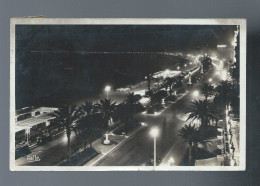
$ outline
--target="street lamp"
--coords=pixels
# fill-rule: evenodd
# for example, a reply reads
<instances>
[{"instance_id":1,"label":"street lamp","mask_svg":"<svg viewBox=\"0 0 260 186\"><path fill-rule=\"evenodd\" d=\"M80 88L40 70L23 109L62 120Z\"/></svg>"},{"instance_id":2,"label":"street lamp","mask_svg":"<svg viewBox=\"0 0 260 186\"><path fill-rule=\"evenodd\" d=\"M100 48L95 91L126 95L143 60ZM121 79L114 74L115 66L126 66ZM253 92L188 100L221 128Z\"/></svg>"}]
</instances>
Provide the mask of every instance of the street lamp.
<instances>
[{"instance_id":1,"label":"street lamp","mask_svg":"<svg viewBox=\"0 0 260 186\"><path fill-rule=\"evenodd\" d=\"M156 162L156 137L158 136L159 132L158 128L152 128L150 132L150 134L154 139L154 168L155 170Z\"/></svg>"},{"instance_id":2,"label":"street lamp","mask_svg":"<svg viewBox=\"0 0 260 186\"><path fill-rule=\"evenodd\" d=\"M30 128L26 128L25 132L26 130L26 144L29 145L30 132Z\"/></svg>"},{"instance_id":3,"label":"street lamp","mask_svg":"<svg viewBox=\"0 0 260 186\"><path fill-rule=\"evenodd\" d=\"M111 87L110 86L106 86L105 89L106 93L106 97L108 100L108 93L111 89Z\"/></svg>"},{"instance_id":4,"label":"street lamp","mask_svg":"<svg viewBox=\"0 0 260 186\"><path fill-rule=\"evenodd\" d=\"M198 97L199 95L199 91L195 90L193 93L193 96Z\"/></svg>"}]
</instances>

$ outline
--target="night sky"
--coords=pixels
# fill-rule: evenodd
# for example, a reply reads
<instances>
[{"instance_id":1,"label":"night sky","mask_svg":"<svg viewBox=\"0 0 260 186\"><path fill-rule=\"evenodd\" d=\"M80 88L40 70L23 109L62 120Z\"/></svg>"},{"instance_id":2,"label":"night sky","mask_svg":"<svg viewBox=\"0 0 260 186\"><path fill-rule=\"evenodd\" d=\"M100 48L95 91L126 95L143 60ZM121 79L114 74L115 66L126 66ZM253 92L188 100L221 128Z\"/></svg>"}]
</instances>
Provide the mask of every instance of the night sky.
<instances>
[{"instance_id":1,"label":"night sky","mask_svg":"<svg viewBox=\"0 0 260 186\"><path fill-rule=\"evenodd\" d=\"M114 26L108 25L16 25L16 107L19 108L27 106L54 106L64 104L69 99L74 99L78 97L90 96L100 91L104 84L108 82L117 87L133 83L143 78L145 73L150 70L160 70L161 66L166 66L170 63L181 62L180 60L163 56L135 55L105 55L101 54L89 55L83 52L123 52L127 51L140 52L146 51L151 52L190 52L202 50L207 48L214 50L217 44L225 44L230 45L233 39L234 30L236 30L236 26L204 26L164 25L118 25Z\"/></svg>"}]
</instances>

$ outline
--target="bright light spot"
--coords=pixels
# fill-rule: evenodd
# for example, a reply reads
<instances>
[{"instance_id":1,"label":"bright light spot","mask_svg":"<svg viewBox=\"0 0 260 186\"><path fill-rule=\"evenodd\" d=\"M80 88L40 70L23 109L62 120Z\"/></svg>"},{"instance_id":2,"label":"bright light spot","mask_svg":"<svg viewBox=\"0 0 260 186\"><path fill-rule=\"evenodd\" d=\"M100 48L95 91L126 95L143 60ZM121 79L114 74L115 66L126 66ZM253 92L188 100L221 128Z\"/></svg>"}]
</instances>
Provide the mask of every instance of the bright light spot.
<instances>
[{"instance_id":1,"label":"bright light spot","mask_svg":"<svg viewBox=\"0 0 260 186\"><path fill-rule=\"evenodd\" d=\"M186 67L188 65L185 64L184 66Z\"/></svg>"},{"instance_id":2,"label":"bright light spot","mask_svg":"<svg viewBox=\"0 0 260 186\"><path fill-rule=\"evenodd\" d=\"M107 92L111 90L111 87L110 86L106 86L105 88L105 92L106 90Z\"/></svg>"},{"instance_id":3,"label":"bright light spot","mask_svg":"<svg viewBox=\"0 0 260 186\"><path fill-rule=\"evenodd\" d=\"M227 72L228 71L224 70L223 69L221 77L223 81L224 79L224 81L227 80Z\"/></svg>"},{"instance_id":4,"label":"bright light spot","mask_svg":"<svg viewBox=\"0 0 260 186\"><path fill-rule=\"evenodd\" d=\"M65 134L62 139L63 143L66 143L68 140L67 136Z\"/></svg>"},{"instance_id":5,"label":"bright light spot","mask_svg":"<svg viewBox=\"0 0 260 186\"><path fill-rule=\"evenodd\" d=\"M165 71L165 74L168 74L170 72L167 68Z\"/></svg>"},{"instance_id":6,"label":"bright light spot","mask_svg":"<svg viewBox=\"0 0 260 186\"><path fill-rule=\"evenodd\" d=\"M212 82L212 81L211 77L208 81L211 82Z\"/></svg>"},{"instance_id":7,"label":"bright light spot","mask_svg":"<svg viewBox=\"0 0 260 186\"><path fill-rule=\"evenodd\" d=\"M226 110L226 115L228 115L228 110Z\"/></svg>"},{"instance_id":8,"label":"bright light spot","mask_svg":"<svg viewBox=\"0 0 260 186\"><path fill-rule=\"evenodd\" d=\"M192 64L192 62L188 63L191 64Z\"/></svg>"},{"instance_id":9,"label":"bright light spot","mask_svg":"<svg viewBox=\"0 0 260 186\"><path fill-rule=\"evenodd\" d=\"M130 88L119 88L115 90L122 92L125 92L130 90Z\"/></svg>"},{"instance_id":10,"label":"bright light spot","mask_svg":"<svg viewBox=\"0 0 260 186\"><path fill-rule=\"evenodd\" d=\"M177 69L179 70L180 68L178 65Z\"/></svg>"},{"instance_id":11,"label":"bright light spot","mask_svg":"<svg viewBox=\"0 0 260 186\"><path fill-rule=\"evenodd\" d=\"M228 45L217 45L217 48L224 48Z\"/></svg>"},{"instance_id":12,"label":"bright light spot","mask_svg":"<svg viewBox=\"0 0 260 186\"><path fill-rule=\"evenodd\" d=\"M142 96L146 95L145 94L145 90L138 90L140 91L135 91L134 94L138 94Z\"/></svg>"},{"instance_id":13,"label":"bright light spot","mask_svg":"<svg viewBox=\"0 0 260 186\"><path fill-rule=\"evenodd\" d=\"M197 90L193 92L193 96L198 97L199 95L199 90L198 92Z\"/></svg>"},{"instance_id":14,"label":"bright light spot","mask_svg":"<svg viewBox=\"0 0 260 186\"><path fill-rule=\"evenodd\" d=\"M223 60L220 60L220 68L223 68Z\"/></svg>"},{"instance_id":15,"label":"bright light spot","mask_svg":"<svg viewBox=\"0 0 260 186\"><path fill-rule=\"evenodd\" d=\"M150 99L146 97L144 97L139 101L141 104L145 104L148 103Z\"/></svg>"},{"instance_id":16,"label":"bright light spot","mask_svg":"<svg viewBox=\"0 0 260 186\"><path fill-rule=\"evenodd\" d=\"M212 56L211 59L213 60L217 60L218 59L217 56Z\"/></svg>"},{"instance_id":17,"label":"bright light spot","mask_svg":"<svg viewBox=\"0 0 260 186\"><path fill-rule=\"evenodd\" d=\"M220 71L216 71L216 75L220 75Z\"/></svg>"},{"instance_id":18,"label":"bright light spot","mask_svg":"<svg viewBox=\"0 0 260 186\"><path fill-rule=\"evenodd\" d=\"M232 158L230 161L231 166L235 166L235 162Z\"/></svg>"},{"instance_id":19,"label":"bright light spot","mask_svg":"<svg viewBox=\"0 0 260 186\"><path fill-rule=\"evenodd\" d=\"M169 160L168 161L169 165L172 166L175 161L173 157L171 156Z\"/></svg>"},{"instance_id":20,"label":"bright light spot","mask_svg":"<svg viewBox=\"0 0 260 186\"><path fill-rule=\"evenodd\" d=\"M147 123L145 122L141 122L142 127L143 126L147 126Z\"/></svg>"},{"instance_id":21,"label":"bright light spot","mask_svg":"<svg viewBox=\"0 0 260 186\"><path fill-rule=\"evenodd\" d=\"M158 136L159 132L158 128L152 128L150 132L150 135L155 138Z\"/></svg>"},{"instance_id":22,"label":"bright light spot","mask_svg":"<svg viewBox=\"0 0 260 186\"><path fill-rule=\"evenodd\" d=\"M226 122L228 122L230 118L229 117L228 115L226 118Z\"/></svg>"},{"instance_id":23,"label":"bright light spot","mask_svg":"<svg viewBox=\"0 0 260 186\"><path fill-rule=\"evenodd\" d=\"M26 134L29 134L30 132L30 128L28 128L25 130Z\"/></svg>"}]
</instances>

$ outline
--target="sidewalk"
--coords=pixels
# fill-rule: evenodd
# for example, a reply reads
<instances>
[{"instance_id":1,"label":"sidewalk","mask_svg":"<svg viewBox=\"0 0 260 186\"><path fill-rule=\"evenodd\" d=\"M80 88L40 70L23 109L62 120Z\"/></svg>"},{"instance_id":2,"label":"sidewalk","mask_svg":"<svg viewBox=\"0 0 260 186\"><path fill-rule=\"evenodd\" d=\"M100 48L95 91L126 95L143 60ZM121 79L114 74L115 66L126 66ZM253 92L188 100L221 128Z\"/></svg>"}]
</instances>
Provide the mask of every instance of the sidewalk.
<instances>
[{"instance_id":1,"label":"sidewalk","mask_svg":"<svg viewBox=\"0 0 260 186\"><path fill-rule=\"evenodd\" d=\"M233 160L235 160L235 162L232 163L235 163L236 162L237 166L238 164L239 166L240 162L239 158L240 154L239 137L240 133L239 132L239 122L237 121L230 121L230 128L232 136L230 140L231 144L231 147L234 147Z\"/></svg>"},{"instance_id":2,"label":"sidewalk","mask_svg":"<svg viewBox=\"0 0 260 186\"><path fill-rule=\"evenodd\" d=\"M128 140L126 139L128 139L140 130L146 126L140 126L137 128L128 135L125 136L121 135L115 135L110 133L109 137L108 137L111 143L107 145L103 144L103 142L104 138L101 138L95 141L92 145L95 150L100 153L100 154L95 157L84 165L82 166L93 166L103 159L109 154L115 150L122 144Z\"/></svg>"}]
</instances>

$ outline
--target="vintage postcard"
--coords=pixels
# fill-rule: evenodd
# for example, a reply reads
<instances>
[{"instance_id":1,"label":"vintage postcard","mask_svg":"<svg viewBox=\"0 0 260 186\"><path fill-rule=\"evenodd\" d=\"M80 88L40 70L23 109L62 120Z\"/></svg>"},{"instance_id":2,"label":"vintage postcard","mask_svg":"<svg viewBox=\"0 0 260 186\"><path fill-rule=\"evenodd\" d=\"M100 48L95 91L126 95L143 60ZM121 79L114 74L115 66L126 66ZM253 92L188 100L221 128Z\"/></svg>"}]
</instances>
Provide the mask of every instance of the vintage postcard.
<instances>
[{"instance_id":1,"label":"vintage postcard","mask_svg":"<svg viewBox=\"0 0 260 186\"><path fill-rule=\"evenodd\" d=\"M73 19L56 19L37 17L33 18L11 18L10 37L11 43L10 60L10 170L15 171L154 171L194 170L199 171L213 171L246 170L246 20L242 19L87 19L83 18Z\"/></svg>"}]
</instances>

